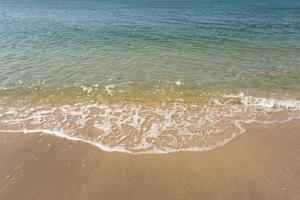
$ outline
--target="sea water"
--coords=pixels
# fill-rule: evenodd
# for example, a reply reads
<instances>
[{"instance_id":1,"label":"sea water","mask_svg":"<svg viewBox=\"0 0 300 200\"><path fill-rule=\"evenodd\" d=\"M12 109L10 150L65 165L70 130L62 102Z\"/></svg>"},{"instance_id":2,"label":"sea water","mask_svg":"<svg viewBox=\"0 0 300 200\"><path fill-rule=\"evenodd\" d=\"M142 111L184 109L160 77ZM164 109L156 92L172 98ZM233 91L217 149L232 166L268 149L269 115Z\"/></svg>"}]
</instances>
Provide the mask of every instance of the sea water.
<instances>
[{"instance_id":1,"label":"sea water","mask_svg":"<svg viewBox=\"0 0 300 200\"><path fill-rule=\"evenodd\" d=\"M211 149L226 143L245 130L243 124L252 122L273 123L285 122L300 117L300 2L296 0L213 1L171 0L0 0L0 132L46 133L87 142L108 151L118 151L134 153L165 153L179 151L199 151Z\"/></svg>"}]
</instances>

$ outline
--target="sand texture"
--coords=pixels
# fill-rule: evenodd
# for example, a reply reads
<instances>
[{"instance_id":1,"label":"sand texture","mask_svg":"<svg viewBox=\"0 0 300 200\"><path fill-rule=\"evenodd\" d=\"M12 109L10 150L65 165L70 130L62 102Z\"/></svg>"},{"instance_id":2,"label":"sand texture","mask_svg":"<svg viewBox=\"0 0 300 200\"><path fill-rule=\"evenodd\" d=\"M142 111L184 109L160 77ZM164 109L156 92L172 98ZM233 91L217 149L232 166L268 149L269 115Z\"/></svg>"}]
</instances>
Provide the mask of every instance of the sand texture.
<instances>
[{"instance_id":1,"label":"sand texture","mask_svg":"<svg viewBox=\"0 0 300 200\"><path fill-rule=\"evenodd\" d=\"M265 199L296 200L300 198L300 120L287 123L270 125L253 124L247 128L247 132L226 145L207 152L186 152L161 155L132 155L124 153L111 153L105 152L91 145L67 140L52 136L32 134L24 134L0 133L0 200L15 200L20 199L24 200L77 199L131 199L195 199L199 200L222 199L237 199L242 200Z\"/></svg>"}]
</instances>

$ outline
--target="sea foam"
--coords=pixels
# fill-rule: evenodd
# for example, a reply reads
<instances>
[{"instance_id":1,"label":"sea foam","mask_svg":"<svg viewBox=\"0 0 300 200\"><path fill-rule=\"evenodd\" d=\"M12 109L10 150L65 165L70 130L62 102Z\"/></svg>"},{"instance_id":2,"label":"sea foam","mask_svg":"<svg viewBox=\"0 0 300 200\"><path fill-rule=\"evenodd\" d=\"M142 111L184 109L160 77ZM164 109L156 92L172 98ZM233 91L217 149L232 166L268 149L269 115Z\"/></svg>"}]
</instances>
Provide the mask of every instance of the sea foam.
<instances>
[{"instance_id":1,"label":"sea foam","mask_svg":"<svg viewBox=\"0 0 300 200\"><path fill-rule=\"evenodd\" d=\"M296 119L300 119L299 105L299 101L293 100L284 100L253 97L241 94L237 95L226 95L225 98L240 98L241 104L224 102L220 100L215 100L207 104L176 102L164 102L151 105L146 105L136 102L128 103L106 103L102 102L82 103L71 105L64 105L55 107L48 105L44 105L36 106L30 105L15 107L1 107L0 126L0 132L12 132L16 133L21 132L28 134L45 134L58 136L69 140L82 142L94 145L105 151L113 152L115 151L120 152L140 154L141 153L168 153L182 151L204 151L212 149L225 144L233 139L238 135L246 131L244 124L248 124L254 122L269 124L274 123L284 123Z\"/></svg>"},{"instance_id":2,"label":"sea foam","mask_svg":"<svg viewBox=\"0 0 300 200\"><path fill-rule=\"evenodd\" d=\"M248 96L243 93L238 94L240 95L224 95L224 97L235 98L240 98L242 103L245 105L249 105L254 106L266 108L282 108L289 109L300 110L300 102L299 100L295 100L289 99L283 100L272 98L268 98L258 97Z\"/></svg>"}]
</instances>

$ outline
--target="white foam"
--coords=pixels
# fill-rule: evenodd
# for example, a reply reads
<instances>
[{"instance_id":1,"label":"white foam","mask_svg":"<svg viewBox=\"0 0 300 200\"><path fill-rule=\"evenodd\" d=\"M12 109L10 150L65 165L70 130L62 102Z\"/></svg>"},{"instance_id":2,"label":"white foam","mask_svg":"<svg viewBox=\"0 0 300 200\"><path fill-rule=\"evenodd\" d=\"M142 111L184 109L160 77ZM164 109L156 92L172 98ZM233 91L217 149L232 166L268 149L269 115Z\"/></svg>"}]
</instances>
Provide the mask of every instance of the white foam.
<instances>
[{"instance_id":1,"label":"white foam","mask_svg":"<svg viewBox=\"0 0 300 200\"><path fill-rule=\"evenodd\" d=\"M130 153L168 153L182 151L204 151L212 149L225 144L239 134L245 132L244 123L249 123L256 122L268 124L273 123L284 123L296 119L300 119L300 112L289 112L280 118L274 118L272 114L273 110L293 111L297 108L298 104L291 104L284 100L276 100L270 101L269 99L250 97L241 94L239 95L228 95L227 98L240 98L243 104L228 104L224 103L220 100L204 105L193 103L188 104L177 102L168 104L164 103L158 105L152 106L141 105L137 103L112 104L108 103L86 103L71 105L65 105L57 107L41 106L31 106L16 108L0 108L1 117L0 120L0 132L22 132L28 134L41 133L58 136L70 140L88 143L110 152L114 151ZM193 142L194 137L200 138L204 141L203 145ZM219 139L216 141L212 140L215 136ZM268 112L264 112L266 108Z\"/></svg>"},{"instance_id":2,"label":"white foam","mask_svg":"<svg viewBox=\"0 0 300 200\"><path fill-rule=\"evenodd\" d=\"M93 88L91 87L80 86L84 92L86 92L88 94L92 92Z\"/></svg>"},{"instance_id":3,"label":"white foam","mask_svg":"<svg viewBox=\"0 0 300 200\"><path fill-rule=\"evenodd\" d=\"M33 130L28 129L24 129L22 130L1 130L0 132L9 133L17 133L32 134L36 133L43 134L52 135L66 139L72 141L77 141L93 145L103 150L103 151L112 152L118 152L131 153L131 152L119 146L117 147L113 147L95 142L91 141L89 141L73 136L68 135L63 132L63 130L58 131L54 131L41 129L31 129Z\"/></svg>"},{"instance_id":4,"label":"white foam","mask_svg":"<svg viewBox=\"0 0 300 200\"><path fill-rule=\"evenodd\" d=\"M106 90L108 95L113 96L114 94L114 90L111 89L113 89L117 86L114 85L107 85L106 87L105 85L105 90Z\"/></svg>"},{"instance_id":5,"label":"white foam","mask_svg":"<svg viewBox=\"0 0 300 200\"><path fill-rule=\"evenodd\" d=\"M175 84L176 86L180 86L184 84L184 83L180 81L176 81Z\"/></svg>"},{"instance_id":6,"label":"white foam","mask_svg":"<svg viewBox=\"0 0 300 200\"><path fill-rule=\"evenodd\" d=\"M243 93L236 95L224 95L224 97L233 98L240 98L242 103L245 105L258 106L258 107L269 108L284 108L291 109L300 110L300 102L299 100L295 100L289 99L284 100L272 98L264 98L248 96Z\"/></svg>"},{"instance_id":7,"label":"white foam","mask_svg":"<svg viewBox=\"0 0 300 200\"><path fill-rule=\"evenodd\" d=\"M239 132L227 138L222 141L219 141L216 145L197 147L179 148L175 149L167 147L163 147L162 149L155 148L157 147L151 148L151 147L147 142L141 143L140 142L140 146L135 146L140 148L135 148L138 150L145 149L146 151L139 152L135 152L129 151L121 146L113 147L99 143L85 140L80 138L69 136L63 133L63 131L53 131L37 129L38 130L24 130L23 132L26 134L39 133L43 133L56 136L59 137L69 140L73 141L77 141L85 143L90 144L99 148L104 151L109 152L117 152L133 154L165 154L177 152L199 152L208 151L224 145L231 141L233 139L238 135L246 131L243 129Z\"/></svg>"}]
</instances>

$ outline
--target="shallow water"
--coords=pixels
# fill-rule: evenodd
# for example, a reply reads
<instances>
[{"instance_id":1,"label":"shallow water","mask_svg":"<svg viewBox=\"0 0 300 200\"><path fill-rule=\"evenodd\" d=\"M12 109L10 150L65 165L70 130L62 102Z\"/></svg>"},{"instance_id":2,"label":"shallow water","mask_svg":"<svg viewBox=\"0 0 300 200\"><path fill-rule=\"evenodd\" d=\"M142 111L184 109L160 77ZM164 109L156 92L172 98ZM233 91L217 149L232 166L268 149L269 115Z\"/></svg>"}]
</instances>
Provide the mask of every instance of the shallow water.
<instances>
[{"instance_id":1,"label":"shallow water","mask_svg":"<svg viewBox=\"0 0 300 200\"><path fill-rule=\"evenodd\" d=\"M300 2L295 0L283 1L205 1L143 0L139 1L129 0L108 1L100 0L75 1L65 0L44 1L40 0L0 0L0 63L1 131L10 131L15 130L33 132L40 131L63 134L121 151L136 152L171 152L181 150L198 150L209 149L224 143L239 133L244 132L241 122L248 123L259 120L266 123L286 120L298 117L300 94ZM98 105L92 109L89 105Z\"/></svg>"}]
</instances>

